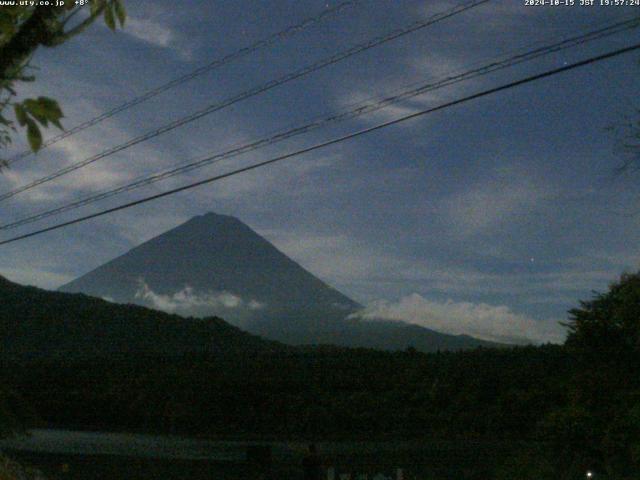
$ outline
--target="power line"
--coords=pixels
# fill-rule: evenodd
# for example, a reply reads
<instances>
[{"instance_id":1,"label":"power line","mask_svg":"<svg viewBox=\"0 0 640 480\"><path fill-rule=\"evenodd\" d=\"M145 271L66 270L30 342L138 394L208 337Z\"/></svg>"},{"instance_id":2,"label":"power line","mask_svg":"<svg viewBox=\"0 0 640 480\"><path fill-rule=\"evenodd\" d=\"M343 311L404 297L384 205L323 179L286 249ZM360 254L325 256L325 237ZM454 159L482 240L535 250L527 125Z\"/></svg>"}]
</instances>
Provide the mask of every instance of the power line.
<instances>
[{"instance_id":1,"label":"power line","mask_svg":"<svg viewBox=\"0 0 640 480\"><path fill-rule=\"evenodd\" d=\"M565 72L601 61L615 57L640 49L640 43L571 64L534 75L449 102L364 129L327 141L229 172L204 179L190 184L101 211L5 240L0 241L0 245L11 243L112 213L207 184L256 169L333 145L394 125L477 99Z\"/></svg>"},{"instance_id":2,"label":"power line","mask_svg":"<svg viewBox=\"0 0 640 480\"><path fill-rule=\"evenodd\" d=\"M116 115L121 112L146 101L164 92L200 76L264 48L271 46L277 42L294 36L312 25L320 23L329 17L338 14L347 8L361 3L362 0L348 0L334 7L325 10L316 16L307 18L300 23L290 26L285 29L213 61L186 74L171 80L123 103L93 118L79 124L45 141L42 146L41 150ZM26 150L8 159L6 163L10 165L32 154L32 150Z\"/></svg>"},{"instance_id":3,"label":"power line","mask_svg":"<svg viewBox=\"0 0 640 480\"><path fill-rule=\"evenodd\" d=\"M426 20L415 22L406 27L395 30L382 36L376 37L368 42L360 44L296 71L218 103L213 104L203 109L174 121L157 129L134 138L124 143L106 150L98 154L66 167L32 182L0 195L0 201L6 200L18 194L58 178L135 145L170 131L234 104L304 76L357 54L409 34L486 3L491 0L476 0L454 7L444 12L433 15Z\"/></svg>"},{"instance_id":4,"label":"power line","mask_svg":"<svg viewBox=\"0 0 640 480\"><path fill-rule=\"evenodd\" d=\"M577 36L572 37L499 60L491 62L480 67L449 76L439 81L420 85L416 88L402 91L398 94L373 102L363 102L356 107L327 117L319 117L303 126L283 131L247 144L242 144L224 152L187 162L156 174L142 176L127 184L89 196L61 206L31 215L0 226L0 230L7 230L28 224L133 190L233 157L309 132L333 123L375 112L388 106L431 91L458 83L569 48L606 37L638 26L639 17L627 20L620 21Z\"/></svg>"}]
</instances>

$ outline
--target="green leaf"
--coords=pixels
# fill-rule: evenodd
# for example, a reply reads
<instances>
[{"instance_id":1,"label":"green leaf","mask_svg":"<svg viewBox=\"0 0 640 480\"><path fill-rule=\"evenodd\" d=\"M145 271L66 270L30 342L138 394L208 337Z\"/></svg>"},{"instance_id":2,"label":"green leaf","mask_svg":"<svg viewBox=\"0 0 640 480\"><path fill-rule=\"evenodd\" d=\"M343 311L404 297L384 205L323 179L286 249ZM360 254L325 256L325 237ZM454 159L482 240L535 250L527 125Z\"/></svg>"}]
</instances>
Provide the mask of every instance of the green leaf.
<instances>
[{"instance_id":1,"label":"green leaf","mask_svg":"<svg viewBox=\"0 0 640 480\"><path fill-rule=\"evenodd\" d=\"M51 98L45 97L39 97L36 99L25 99L22 104L26 115L28 112L28 114L44 127L48 127L50 122L60 129L64 130L59 120L64 116L57 102Z\"/></svg>"},{"instance_id":2,"label":"green leaf","mask_svg":"<svg viewBox=\"0 0 640 480\"><path fill-rule=\"evenodd\" d=\"M91 15L96 15L102 7L104 4L104 0L94 0L90 2L90 11Z\"/></svg>"},{"instance_id":3,"label":"green leaf","mask_svg":"<svg viewBox=\"0 0 640 480\"><path fill-rule=\"evenodd\" d=\"M126 12L123 1L121 0L114 0L114 10L117 17L120 23L121 27L123 27L125 23L126 17Z\"/></svg>"},{"instance_id":4,"label":"green leaf","mask_svg":"<svg viewBox=\"0 0 640 480\"><path fill-rule=\"evenodd\" d=\"M60 122L61 121L56 118L51 118L48 120L61 130L64 130L64 128Z\"/></svg>"},{"instance_id":5,"label":"green leaf","mask_svg":"<svg viewBox=\"0 0 640 480\"><path fill-rule=\"evenodd\" d=\"M50 119L51 123L57 127L58 129L63 130L64 130L64 128L60 121L57 119Z\"/></svg>"},{"instance_id":6,"label":"green leaf","mask_svg":"<svg viewBox=\"0 0 640 480\"><path fill-rule=\"evenodd\" d=\"M41 104L39 100L31 99L27 99L23 101L24 109L35 119L41 124L46 127L48 126L48 120L47 113L45 107Z\"/></svg>"},{"instance_id":7,"label":"green leaf","mask_svg":"<svg viewBox=\"0 0 640 480\"><path fill-rule=\"evenodd\" d=\"M109 4L105 9L104 12L104 16L105 24L113 31L115 31L116 27L115 19L113 10Z\"/></svg>"},{"instance_id":8,"label":"green leaf","mask_svg":"<svg viewBox=\"0 0 640 480\"><path fill-rule=\"evenodd\" d=\"M50 98L46 97L39 97L38 101L43 108L47 119L57 127L62 130L64 129L59 120L64 117L64 115L58 103L54 100Z\"/></svg>"},{"instance_id":9,"label":"green leaf","mask_svg":"<svg viewBox=\"0 0 640 480\"><path fill-rule=\"evenodd\" d=\"M4 15L0 14L0 31L2 32L2 36L8 39L12 37L15 33L16 29L16 23L14 19L8 15Z\"/></svg>"},{"instance_id":10,"label":"green leaf","mask_svg":"<svg viewBox=\"0 0 640 480\"><path fill-rule=\"evenodd\" d=\"M45 109L47 113L49 118L61 118L64 116L61 109L56 101L48 97L38 97L38 101L42 104Z\"/></svg>"},{"instance_id":11,"label":"green leaf","mask_svg":"<svg viewBox=\"0 0 640 480\"><path fill-rule=\"evenodd\" d=\"M27 121L27 138L32 151L37 152L41 148L42 144L42 135L38 126L32 119L28 118Z\"/></svg>"},{"instance_id":12,"label":"green leaf","mask_svg":"<svg viewBox=\"0 0 640 480\"><path fill-rule=\"evenodd\" d=\"M15 114L19 124L23 127L25 125L28 119L27 113L22 105L23 104L15 104L14 107Z\"/></svg>"}]
</instances>

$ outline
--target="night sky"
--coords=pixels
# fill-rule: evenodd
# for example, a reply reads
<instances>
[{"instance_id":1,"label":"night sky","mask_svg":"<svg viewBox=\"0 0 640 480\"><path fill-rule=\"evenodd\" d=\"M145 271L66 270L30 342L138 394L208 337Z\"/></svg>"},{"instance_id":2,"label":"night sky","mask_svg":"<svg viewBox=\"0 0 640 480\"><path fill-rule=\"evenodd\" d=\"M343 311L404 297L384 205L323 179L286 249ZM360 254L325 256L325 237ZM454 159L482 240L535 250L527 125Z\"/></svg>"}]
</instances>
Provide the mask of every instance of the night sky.
<instances>
[{"instance_id":1,"label":"night sky","mask_svg":"<svg viewBox=\"0 0 640 480\"><path fill-rule=\"evenodd\" d=\"M557 322L566 319L566 311L640 264L640 208L637 173L615 174L626 157L620 146L624 131L613 127L636 115L640 54L632 53L449 109L246 174L0 248L0 274L21 283L53 289L192 217L210 211L236 216L314 274L366 306L364 317L382 315L453 333L467 333L485 338L516 336L538 341L562 341L563 333ZM473 68L503 57L640 14L640 7L526 7L523 0L496 0L245 101L1 203L1 222L5 223L209 153L214 153L344 109L355 103ZM126 29L113 33L101 23L62 47L38 51L33 60L37 81L20 89L21 96L48 95L60 101L66 116L64 126L70 127L191 70L338 4L334 1L129 1ZM175 119L374 37L447 9L461 2L398 0L370 0L350 8L274 46L202 76L21 161L0 176L0 191L5 192ZM1 233L7 238L294 150L544 70L638 42L640 28L413 99L367 117L351 120L16 230ZM19 137L5 156L25 149Z\"/></svg>"}]
</instances>

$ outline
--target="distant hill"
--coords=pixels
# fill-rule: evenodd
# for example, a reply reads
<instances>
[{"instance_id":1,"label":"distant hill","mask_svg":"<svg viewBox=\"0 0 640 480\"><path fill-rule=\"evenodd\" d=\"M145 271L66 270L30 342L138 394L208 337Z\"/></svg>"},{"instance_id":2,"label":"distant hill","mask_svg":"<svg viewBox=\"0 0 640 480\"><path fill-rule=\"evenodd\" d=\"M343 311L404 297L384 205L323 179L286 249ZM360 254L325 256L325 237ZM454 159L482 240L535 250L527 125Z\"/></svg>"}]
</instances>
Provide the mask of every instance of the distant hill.
<instances>
[{"instance_id":1,"label":"distant hill","mask_svg":"<svg viewBox=\"0 0 640 480\"><path fill-rule=\"evenodd\" d=\"M399 322L348 320L349 315L363 308L359 304L317 278L283 253L241 221L231 216L209 213L197 217L138 246L60 288L64 292L80 292L122 303L133 303L186 315L201 316L216 315L252 333L291 344L308 344L329 343L345 346L402 349L411 346L424 351L467 348L493 344L463 335L458 336L442 334L428 329Z\"/></svg>"},{"instance_id":2,"label":"distant hill","mask_svg":"<svg viewBox=\"0 0 640 480\"><path fill-rule=\"evenodd\" d=\"M38 288L21 286L0 276L0 349L3 357L49 357L54 356L75 357L114 356L127 354L170 355L180 355L186 353L215 353L274 351L288 348L283 345L263 340L256 336L244 332L218 318L212 317L204 319L185 318L134 305L119 305L85 295L46 291Z\"/></svg>"}]
</instances>

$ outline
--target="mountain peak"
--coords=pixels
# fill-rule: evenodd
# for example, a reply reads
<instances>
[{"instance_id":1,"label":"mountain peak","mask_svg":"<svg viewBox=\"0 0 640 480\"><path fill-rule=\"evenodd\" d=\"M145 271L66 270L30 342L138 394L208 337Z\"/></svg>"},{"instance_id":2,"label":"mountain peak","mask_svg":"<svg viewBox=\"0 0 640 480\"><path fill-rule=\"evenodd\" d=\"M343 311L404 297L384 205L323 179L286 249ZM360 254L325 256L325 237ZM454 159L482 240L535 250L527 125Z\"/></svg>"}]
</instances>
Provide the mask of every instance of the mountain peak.
<instances>
[{"instance_id":1,"label":"mountain peak","mask_svg":"<svg viewBox=\"0 0 640 480\"><path fill-rule=\"evenodd\" d=\"M179 228L185 225L194 223L199 224L213 224L236 223L243 223L237 218L233 216L224 214L220 214L213 212L208 212L203 214L194 216L190 218L187 222L177 227Z\"/></svg>"},{"instance_id":2,"label":"mountain peak","mask_svg":"<svg viewBox=\"0 0 640 480\"><path fill-rule=\"evenodd\" d=\"M221 214L209 211L209 212L193 217L194 219L211 220L217 221L224 220L240 221L239 219L231 215Z\"/></svg>"},{"instance_id":3,"label":"mountain peak","mask_svg":"<svg viewBox=\"0 0 640 480\"><path fill-rule=\"evenodd\" d=\"M212 230L216 230L216 233L222 233L227 230L230 231L234 231L239 228L243 228L254 233L247 225L238 218L230 215L208 212L201 215L197 215L191 218L186 222L178 226L173 230L183 231L190 227Z\"/></svg>"}]
</instances>

